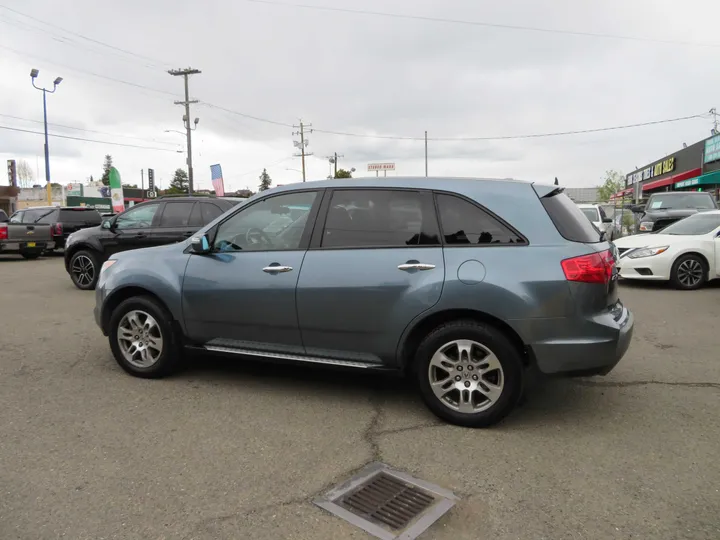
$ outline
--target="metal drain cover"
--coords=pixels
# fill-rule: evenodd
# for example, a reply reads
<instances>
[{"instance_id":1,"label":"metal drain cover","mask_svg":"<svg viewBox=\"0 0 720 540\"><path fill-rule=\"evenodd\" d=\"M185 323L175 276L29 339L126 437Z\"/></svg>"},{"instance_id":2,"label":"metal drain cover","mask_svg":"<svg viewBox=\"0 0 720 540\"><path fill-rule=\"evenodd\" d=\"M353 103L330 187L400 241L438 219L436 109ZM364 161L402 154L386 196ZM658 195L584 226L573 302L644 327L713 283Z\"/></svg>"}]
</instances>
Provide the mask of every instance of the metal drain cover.
<instances>
[{"instance_id":1,"label":"metal drain cover","mask_svg":"<svg viewBox=\"0 0 720 540\"><path fill-rule=\"evenodd\" d=\"M392 469L381 463L371 463L345 483L333 489L314 502L319 506L355 525L382 540L412 540L421 534L450 509L458 499L452 492L412 477L404 473Z\"/></svg>"}]
</instances>

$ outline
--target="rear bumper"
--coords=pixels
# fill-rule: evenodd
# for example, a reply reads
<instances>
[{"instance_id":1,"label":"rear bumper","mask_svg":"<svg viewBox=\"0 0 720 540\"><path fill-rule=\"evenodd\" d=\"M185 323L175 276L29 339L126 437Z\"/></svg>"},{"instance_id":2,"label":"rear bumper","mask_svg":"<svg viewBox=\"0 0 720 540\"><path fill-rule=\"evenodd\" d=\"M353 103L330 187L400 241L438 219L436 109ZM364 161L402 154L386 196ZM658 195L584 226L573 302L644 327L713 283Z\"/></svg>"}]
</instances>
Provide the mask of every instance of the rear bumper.
<instances>
[{"instance_id":1,"label":"rear bumper","mask_svg":"<svg viewBox=\"0 0 720 540\"><path fill-rule=\"evenodd\" d=\"M5 253L11 254L24 253L32 253L41 252L48 248L49 242L35 242L35 247L28 247L26 242L4 242L0 244L0 254Z\"/></svg>"},{"instance_id":2,"label":"rear bumper","mask_svg":"<svg viewBox=\"0 0 720 540\"><path fill-rule=\"evenodd\" d=\"M610 312L599 315L582 325L583 334L569 337L557 337L532 343L530 345L539 370L546 374L575 376L606 375L618 364L629 348L634 328L634 316L624 305L617 321Z\"/></svg>"}]
</instances>

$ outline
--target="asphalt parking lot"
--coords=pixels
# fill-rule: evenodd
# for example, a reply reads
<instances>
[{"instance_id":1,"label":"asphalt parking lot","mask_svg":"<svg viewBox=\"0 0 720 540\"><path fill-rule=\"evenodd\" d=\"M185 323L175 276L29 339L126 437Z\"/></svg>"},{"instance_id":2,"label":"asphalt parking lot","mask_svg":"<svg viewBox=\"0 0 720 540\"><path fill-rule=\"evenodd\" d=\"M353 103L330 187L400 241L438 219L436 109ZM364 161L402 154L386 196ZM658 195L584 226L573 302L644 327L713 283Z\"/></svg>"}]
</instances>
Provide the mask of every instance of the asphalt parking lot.
<instances>
[{"instance_id":1,"label":"asphalt parking lot","mask_svg":"<svg viewBox=\"0 0 720 540\"><path fill-rule=\"evenodd\" d=\"M314 506L311 500L371 461L380 461L453 491L462 500L422 537L437 539L720 539L720 348L716 331L720 315L720 285L693 292L678 292L662 286L622 285L621 296L637 315L635 338L628 355L609 376L602 378L540 381L532 386L527 401L501 425L489 430L471 430L443 425L427 411L408 384L392 378L263 365L239 361L196 358L188 370L167 380L147 381L127 376L116 364L92 317L94 293L75 290L64 271L61 257L29 261L0 256L0 539L324 539L369 538L367 534Z\"/></svg>"}]
</instances>

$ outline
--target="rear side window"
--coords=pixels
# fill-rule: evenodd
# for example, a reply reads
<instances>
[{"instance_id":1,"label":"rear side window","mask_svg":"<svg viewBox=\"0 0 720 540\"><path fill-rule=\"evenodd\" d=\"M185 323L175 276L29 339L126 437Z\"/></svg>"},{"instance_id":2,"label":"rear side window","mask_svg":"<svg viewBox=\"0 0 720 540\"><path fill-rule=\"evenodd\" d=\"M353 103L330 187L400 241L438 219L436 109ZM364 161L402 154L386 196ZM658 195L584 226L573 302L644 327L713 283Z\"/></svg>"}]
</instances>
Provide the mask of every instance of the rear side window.
<instances>
[{"instance_id":1,"label":"rear side window","mask_svg":"<svg viewBox=\"0 0 720 540\"><path fill-rule=\"evenodd\" d=\"M90 225L100 225L102 220L98 211L94 209L84 209L82 210L66 209L60 211L59 217L58 221L65 223L80 223Z\"/></svg>"},{"instance_id":2,"label":"rear side window","mask_svg":"<svg viewBox=\"0 0 720 540\"><path fill-rule=\"evenodd\" d=\"M585 243L596 243L600 242L600 233L577 206L568 196L561 192L554 191L540 199L542 204L561 236L570 241Z\"/></svg>"},{"instance_id":3,"label":"rear side window","mask_svg":"<svg viewBox=\"0 0 720 540\"><path fill-rule=\"evenodd\" d=\"M525 244L526 242L521 236L479 207L472 203L459 197L445 194L437 194L437 200L444 240L446 245L457 245L498 244L502 245L515 244Z\"/></svg>"},{"instance_id":4,"label":"rear side window","mask_svg":"<svg viewBox=\"0 0 720 540\"><path fill-rule=\"evenodd\" d=\"M193 209L194 202L166 202L158 227L179 227L188 226L191 213Z\"/></svg>"},{"instance_id":5,"label":"rear side window","mask_svg":"<svg viewBox=\"0 0 720 540\"><path fill-rule=\"evenodd\" d=\"M42 208L40 209L29 209L25 211L23 218L23 223L53 223L57 222L58 209Z\"/></svg>"},{"instance_id":6,"label":"rear side window","mask_svg":"<svg viewBox=\"0 0 720 540\"><path fill-rule=\"evenodd\" d=\"M392 190L337 190L333 194L328 211L322 238L322 247L343 248L366 247L395 247L440 244L431 194L427 192Z\"/></svg>"}]
</instances>

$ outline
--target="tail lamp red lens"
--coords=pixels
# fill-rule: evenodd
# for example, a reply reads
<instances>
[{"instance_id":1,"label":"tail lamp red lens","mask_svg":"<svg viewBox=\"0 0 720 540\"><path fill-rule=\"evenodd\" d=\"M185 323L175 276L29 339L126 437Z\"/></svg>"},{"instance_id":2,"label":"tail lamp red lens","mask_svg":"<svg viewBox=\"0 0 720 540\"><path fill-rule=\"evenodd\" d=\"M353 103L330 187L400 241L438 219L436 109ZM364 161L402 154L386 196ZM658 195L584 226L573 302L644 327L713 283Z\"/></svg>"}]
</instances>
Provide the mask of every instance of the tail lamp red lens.
<instances>
[{"instance_id":1,"label":"tail lamp red lens","mask_svg":"<svg viewBox=\"0 0 720 540\"><path fill-rule=\"evenodd\" d=\"M7 240L8 238L8 228L7 224L3 223L0 223L0 240Z\"/></svg>"},{"instance_id":2,"label":"tail lamp red lens","mask_svg":"<svg viewBox=\"0 0 720 540\"><path fill-rule=\"evenodd\" d=\"M63 227L62 223L56 223L54 226L54 228L53 235L57 236L61 236L63 233Z\"/></svg>"},{"instance_id":3,"label":"tail lamp red lens","mask_svg":"<svg viewBox=\"0 0 720 540\"><path fill-rule=\"evenodd\" d=\"M596 283L605 284L609 282L612 276L615 265L615 261L611 251L607 250L602 252L585 255L563 260L561 264L566 278L569 281L588 283Z\"/></svg>"}]
</instances>

